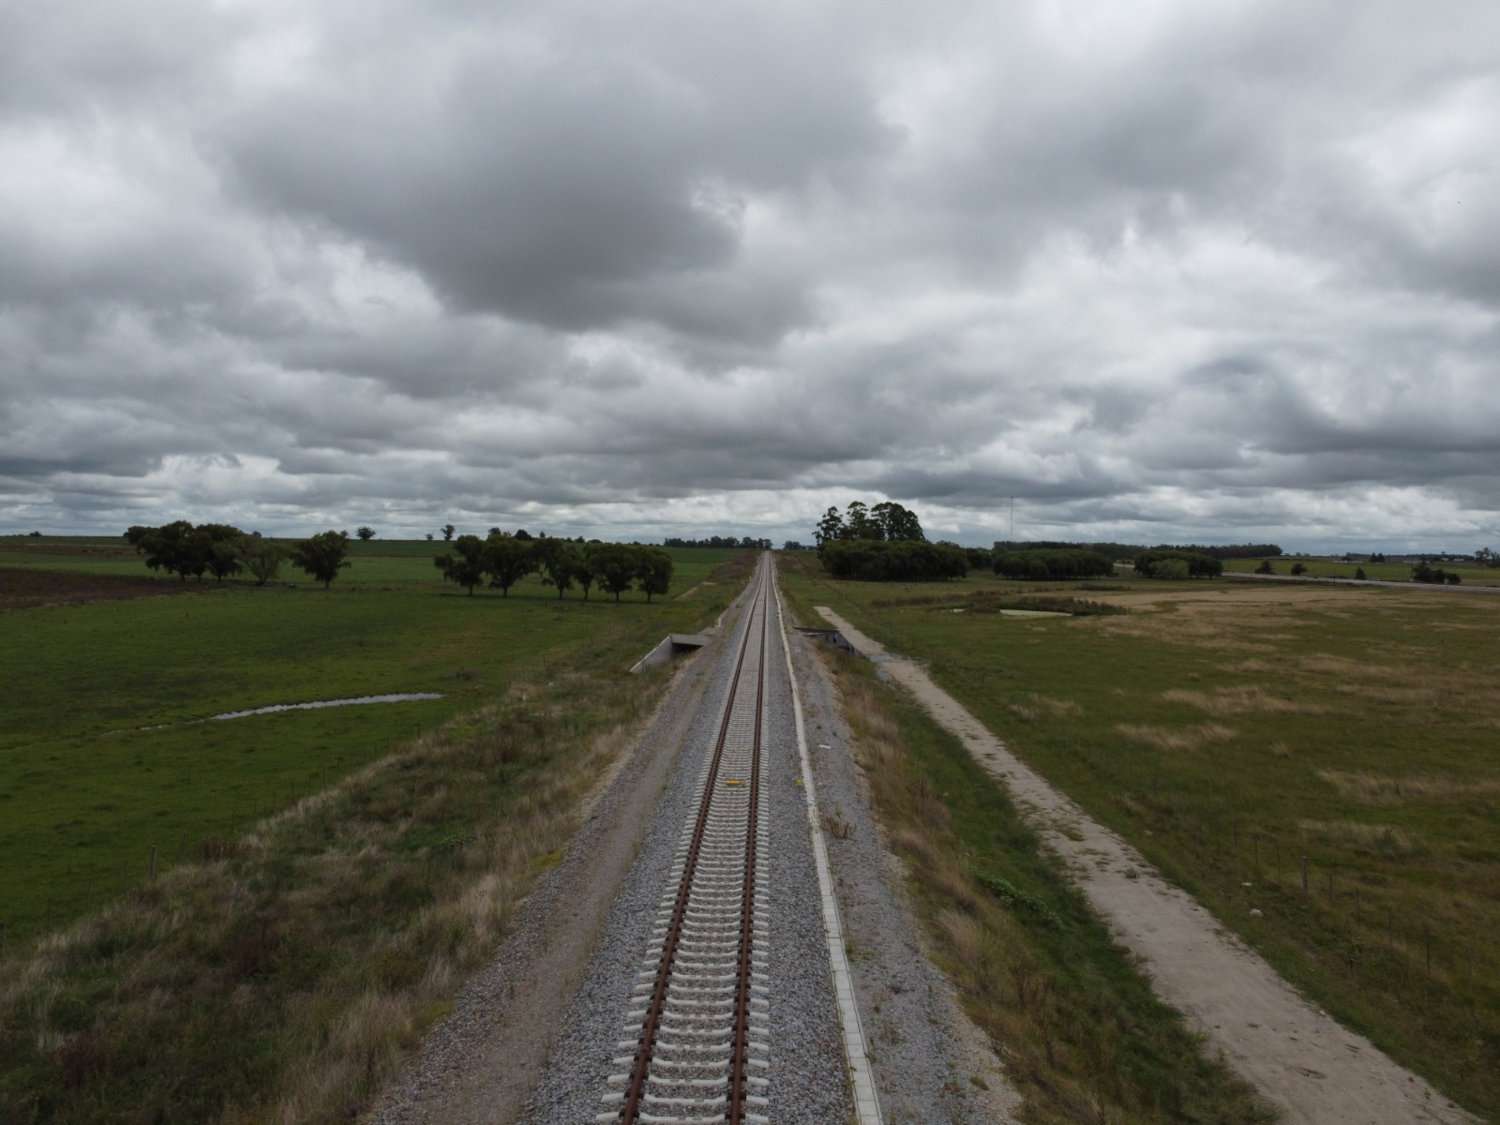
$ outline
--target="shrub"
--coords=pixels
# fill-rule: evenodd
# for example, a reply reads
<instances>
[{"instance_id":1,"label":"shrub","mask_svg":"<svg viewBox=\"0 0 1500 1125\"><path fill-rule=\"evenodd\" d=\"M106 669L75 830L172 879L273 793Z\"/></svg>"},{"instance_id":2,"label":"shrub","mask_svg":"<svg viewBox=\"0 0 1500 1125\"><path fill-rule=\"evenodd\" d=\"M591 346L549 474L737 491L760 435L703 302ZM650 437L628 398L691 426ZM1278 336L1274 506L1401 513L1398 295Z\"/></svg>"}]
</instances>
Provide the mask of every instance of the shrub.
<instances>
[{"instance_id":1,"label":"shrub","mask_svg":"<svg viewBox=\"0 0 1500 1125\"><path fill-rule=\"evenodd\" d=\"M1260 564L1256 567L1254 573L1262 575L1267 575L1274 574L1275 571L1270 559L1266 558L1261 560Z\"/></svg>"},{"instance_id":2,"label":"shrub","mask_svg":"<svg viewBox=\"0 0 1500 1125\"><path fill-rule=\"evenodd\" d=\"M996 574L1009 578L1023 580L1058 580L1095 577L1111 575L1114 569L1111 560L1101 552L1079 548L1040 548L999 553L994 556L993 567Z\"/></svg>"},{"instance_id":3,"label":"shrub","mask_svg":"<svg viewBox=\"0 0 1500 1125\"><path fill-rule=\"evenodd\" d=\"M1167 551L1153 550L1137 555L1134 564L1135 572L1149 578L1199 577L1215 578L1222 574L1223 562L1218 558L1202 553L1171 550Z\"/></svg>"},{"instance_id":4,"label":"shrub","mask_svg":"<svg viewBox=\"0 0 1500 1125\"><path fill-rule=\"evenodd\" d=\"M930 581L966 577L969 567L964 549L954 544L916 541L828 540L822 546L822 565L835 578L874 581Z\"/></svg>"},{"instance_id":5,"label":"shrub","mask_svg":"<svg viewBox=\"0 0 1500 1125\"><path fill-rule=\"evenodd\" d=\"M1300 561L1294 563L1290 569L1290 573L1295 576L1301 576L1307 574L1307 567Z\"/></svg>"}]
</instances>

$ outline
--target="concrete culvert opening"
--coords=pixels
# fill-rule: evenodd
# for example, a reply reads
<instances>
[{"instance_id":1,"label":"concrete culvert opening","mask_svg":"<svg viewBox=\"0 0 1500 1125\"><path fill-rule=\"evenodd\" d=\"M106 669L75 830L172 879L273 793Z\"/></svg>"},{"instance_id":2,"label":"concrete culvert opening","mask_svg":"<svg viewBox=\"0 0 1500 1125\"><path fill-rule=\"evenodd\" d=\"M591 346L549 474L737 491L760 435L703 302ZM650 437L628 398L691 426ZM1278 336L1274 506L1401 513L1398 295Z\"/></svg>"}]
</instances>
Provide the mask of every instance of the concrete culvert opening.
<instances>
[{"instance_id":1,"label":"concrete culvert opening","mask_svg":"<svg viewBox=\"0 0 1500 1125\"><path fill-rule=\"evenodd\" d=\"M630 672L637 673L645 669L669 663L678 657L693 653L707 644L710 638L707 634L668 634L651 650L631 667Z\"/></svg>"}]
</instances>

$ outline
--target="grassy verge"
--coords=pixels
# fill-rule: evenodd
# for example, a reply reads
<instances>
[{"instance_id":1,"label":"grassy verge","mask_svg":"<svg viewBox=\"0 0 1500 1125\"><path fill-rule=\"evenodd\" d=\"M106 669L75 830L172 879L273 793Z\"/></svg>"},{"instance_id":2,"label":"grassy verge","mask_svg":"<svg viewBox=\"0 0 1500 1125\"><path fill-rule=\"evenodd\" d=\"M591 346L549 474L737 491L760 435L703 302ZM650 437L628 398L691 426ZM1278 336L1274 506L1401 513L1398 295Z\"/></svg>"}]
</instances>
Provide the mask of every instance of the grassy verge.
<instances>
[{"instance_id":1,"label":"grassy verge","mask_svg":"<svg viewBox=\"0 0 1500 1125\"><path fill-rule=\"evenodd\" d=\"M1006 795L978 768L958 741L940 729L904 694L875 680L869 664L840 654L829 659L856 742L855 751L869 778L878 813L909 873L909 884L941 966L955 985L969 1014L997 1046L1010 1078L1024 1098L1024 1120L1040 1123L1267 1122L1274 1116L1163 1004L1022 821Z\"/></svg>"},{"instance_id":2,"label":"grassy verge","mask_svg":"<svg viewBox=\"0 0 1500 1125\"><path fill-rule=\"evenodd\" d=\"M595 635L590 646L541 652L490 704L472 707L253 825L249 833L203 837L189 858L58 933L7 948L0 962L0 1119L9 1122L334 1121L356 1116L426 1028L442 1016L461 979L497 947L518 900L559 854L576 827L580 800L624 743L626 732L658 698L665 674L632 677L623 672L634 630ZM721 604L712 601L677 611L706 618ZM723 572L718 588L727 599L735 575Z\"/></svg>"},{"instance_id":3,"label":"grassy verge","mask_svg":"<svg viewBox=\"0 0 1500 1125\"><path fill-rule=\"evenodd\" d=\"M826 603L896 650L926 661L930 674L1035 768L1192 894L1315 1002L1470 1109L1493 1116L1500 1108L1500 894L1500 763L1490 751L1500 730L1500 694L1494 687L1493 640L1500 628L1500 606L1487 598L1435 598L1423 592L1266 584L1124 582L1125 589L1088 595L1130 610L1126 615L1026 620L892 603L905 597L1016 589L983 576L937 590L830 582L808 565L783 569L805 603Z\"/></svg>"}]
</instances>

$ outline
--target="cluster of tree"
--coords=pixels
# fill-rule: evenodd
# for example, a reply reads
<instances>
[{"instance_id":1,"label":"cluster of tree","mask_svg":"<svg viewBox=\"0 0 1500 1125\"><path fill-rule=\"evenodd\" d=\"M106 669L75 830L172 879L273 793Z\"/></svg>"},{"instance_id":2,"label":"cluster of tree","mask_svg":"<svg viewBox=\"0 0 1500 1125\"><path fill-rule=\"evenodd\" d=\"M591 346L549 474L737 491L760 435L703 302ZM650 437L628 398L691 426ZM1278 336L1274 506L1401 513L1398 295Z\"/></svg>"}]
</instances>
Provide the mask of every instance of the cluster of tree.
<instances>
[{"instance_id":1,"label":"cluster of tree","mask_svg":"<svg viewBox=\"0 0 1500 1125\"><path fill-rule=\"evenodd\" d=\"M820 546L821 561L825 569L835 578L875 581L928 581L965 577L970 569L964 548L952 543L929 543L924 540L895 540L850 539L825 541Z\"/></svg>"},{"instance_id":2,"label":"cluster of tree","mask_svg":"<svg viewBox=\"0 0 1500 1125\"><path fill-rule=\"evenodd\" d=\"M716 535L698 539L686 539L678 537L666 537L662 544L669 548L708 548L731 549L753 549L770 550L772 546L771 539L762 538L725 536Z\"/></svg>"},{"instance_id":3,"label":"cluster of tree","mask_svg":"<svg viewBox=\"0 0 1500 1125\"><path fill-rule=\"evenodd\" d=\"M1051 580L1095 577L1111 575L1114 569L1112 559L1102 552L1075 547L1056 547L996 552L993 557L992 566L995 573L1003 577L1024 580Z\"/></svg>"},{"instance_id":4,"label":"cluster of tree","mask_svg":"<svg viewBox=\"0 0 1500 1125\"><path fill-rule=\"evenodd\" d=\"M1462 577L1459 573L1432 567L1428 562L1422 561L1412 568L1412 581L1421 583L1459 585L1462 581Z\"/></svg>"},{"instance_id":5,"label":"cluster of tree","mask_svg":"<svg viewBox=\"0 0 1500 1125\"><path fill-rule=\"evenodd\" d=\"M1171 549L1152 549L1137 556L1134 562L1135 572L1145 577L1164 579L1195 578L1203 577L1216 578L1223 573L1223 563L1221 559L1202 552Z\"/></svg>"},{"instance_id":6,"label":"cluster of tree","mask_svg":"<svg viewBox=\"0 0 1500 1125\"><path fill-rule=\"evenodd\" d=\"M809 549L799 541L793 540L788 540L784 542L782 550L787 551L799 551Z\"/></svg>"},{"instance_id":7,"label":"cluster of tree","mask_svg":"<svg viewBox=\"0 0 1500 1125\"><path fill-rule=\"evenodd\" d=\"M340 570L348 566L349 537L347 532L329 530L293 544L290 548L261 536L259 532L247 533L231 525L210 523L195 525L183 519L156 527L133 525L124 534L125 539L141 553L148 568L178 575L183 582L190 575L201 580L206 572L220 580L247 571L262 586L276 577L282 562L288 559L327 588Z\"/></svg>"},{"instance_id":8,"label":"cluster of tree","mask_svg":"<svg viewBox=\"0 0 1500 1125\"><path fill-rule=\"evenodd\" d=\"M852 501L842 515L836 507L829 507L815 529L814 535L820 552L833 542L852 541L925 542L925 537L917 515L898 503L888 501L869 506L859 501Z\"/></svg>"},{"instance_id":9,"label":"cluster of tree","mask_svg":"<svg viewBox=\"0 0 1500 1125\"><path fill-rule=\"evenodd\" d=\"M473 535L459 536L453 543L453 551L435 556L434 563L445 579L463 587L472 595L475 587L486 582L507 597L509 589L528 574L541 573L544 582L555 587L559 598L576 585L587 600L594 585L619 600L621 594L635 585L650 600L654 595L667 593L673 572L672 558L664 549L626 544L575 541L566 539L512 535L493 529L485 540Z\"/></svg>"},{"instance_id":10,"label":"cluster of tree","mask_svg":"<svg viewBox=\"0 0 1500 1125\"><path fill-rule=\"evenodd\" d=\"M994 554L990 549L966 547L964 549L970 570L980 570L991 569L994 561Z\"/></svg>"}]
</instances>

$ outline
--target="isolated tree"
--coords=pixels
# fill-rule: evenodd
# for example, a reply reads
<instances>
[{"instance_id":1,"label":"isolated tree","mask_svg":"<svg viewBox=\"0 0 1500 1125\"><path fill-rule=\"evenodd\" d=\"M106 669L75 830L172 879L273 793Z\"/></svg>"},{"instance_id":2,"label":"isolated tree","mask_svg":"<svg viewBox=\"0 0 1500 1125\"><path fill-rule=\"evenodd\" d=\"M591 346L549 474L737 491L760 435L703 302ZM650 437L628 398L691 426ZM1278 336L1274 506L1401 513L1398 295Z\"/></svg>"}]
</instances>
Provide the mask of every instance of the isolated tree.
<instances>
[{"instance_id":1,"label":"isolated tree","mask_svg":"<svg viewBox=\"0 0 1500 1125\"><path fill-rule=\"evenodd\" d=\"M196 534L192 523L183 519L154 528L147 529L137 536L136 548L143 554L145 565L152 570L163 570L171 574L177 574L183 582L190 573L200 578L208 565L208 537Z\"/></svg>"},{"instance_id":2,"label":"isolated tree","mask_svg":"<svg viewBox=\"0 0 1500 1125\"><path fill-rule=\"evenodd\" d=\"M570 541L559 539L541 539L533 542L532 555L546 582L557 587L559 600L563 597L565 591L573 584L579 559L577 549Z\"/></svg>"},{"instance_id":3,"label":"isolated tree","mask_svg":"<svg viewBox=\"0 0 1500 1125\"><path fill-rule=\"evenodd\" d=\"M1294 562L1290 570L1291 575L1296 576L1301 576L1307 573L1307 567L1301 561Z\"/></svg>"},{"instance_id":4,"label":"isolated tree","mask_svg":"<svg viewBox=\"0 0 1500 1125\"><path fill-rule=\"evenodd\" d=\"M367 526L362 526L357 529L357 535L360 540L364 542L368 542L374 538L376 534L375 530Z\"/></svg>"},{"instance_id":5,"label":"isolated tree","mask_svg":"<svg viewBox=\"0 0 1500 1125\"><path fill-rule=\"evenodd\" d=\"M1255 569L1254 573L1261 575L1268 575L1276 573L1269 557L1261 560L1259 564Z\"/></svg>"},{"instance_id":6,"label":"isolated tree","mask_svg":"<svg viewBox=\"0 0 1500 1125\"><path fill-rule=\"evenodd\" d=\"M596 578L593 559L593 548L589 546L578 546L576 553L575 567L573 578L583 593L584 600L588 601L591 588L595 582Z\"/></svg>"},{"instance_id":7,"label":"isolated tree","mask_svg":"<svg viewBox=\"0 0 1500 1125\"><path fill-rule=\"evenodd\" d=\"M207 571L215 576L216 581L222 582L224 577L236 574L242 569L242 552L245 533L233 525L215 524L204 524L198 526L194 531Z\"/></svg>"},{"instance_id":8,"label":"isolated tree","mask_svg":"<svg viewBox=\"0 0 1500 1125\"><path fill-rule=\"evenodd\" d=\"M290 557L293 563L316 580L323 582L326 591L341 569L351 566L346 556L349 549L349 535L343 531L328 530L294 544Z\"/></svg>"},{"instance_id":9,"label":"isolated tree","mask_svg":"<svg viewBox=\"0 0 1500 1125\"><path fill-rule=\"evenodd\" d=\"M646 595L649 604L654 593L665 595L669 589L673 568L672 558L665 550L649 548L640 551L637 563L637 577L639 588Z\"/></svg>"},{"instance_id":10,"label":"isolated tree","mask_svg":"<svg viewBox=\"0 0 1500 1125\"><path fill-rule=\"evenodd\" d=\"M241 558L245 568L255 580L257 586L264 586L276 577L281 564L288 554L283 546L257 534L245 538L241 545Z\"/></svg>"},{"instance_id":11,"label":"isolated tree","mask_svg":"<svg viewBox=\"0 0 1500 1125\"><path fill-rule=\"evenodd\" d=\"M440 530L445 541L452 541L456 528L450 523L444 525Z\"/></svg>"},{"instance_id":12,"label":"isolated tree","mask_svg":"<svg viewBox=\"0 0 1500 1125\"><path fill-rule=\"evenodd\" d=\"M1356 580L1362 581L1367 580L1366 572L1362 566L1356 568L1356 571L1354 576Z\"/></svg>"},{"instance_id":13,"label":"isolated tree","mask_svg":"<svg viewBox=\"0 0 1500 1125\"><path fill-rule=\"evenodd\" d=\"M486 543L473 535L462 535L454 542L452 555L438 556L446 561L445 577L467 589L469 596L473 595L474 587L482 582L490 567Z\"/></svg>"},{"instance_id":14,"label":"isolated tree","mask_svg":"<svg viewBox=\"0 0 1500 1125\"><path fill-rule=\"evenodd\" d=\"M427 541L433 541L434 537L433 533L426 533L425 537Z\"/></svg>"},{"instance_id":15,"label":"isolated tree","mask_svg":"<svg viewBox=\"0 0 1500 1125\"><path fill-rule=\"evenodd\" d=\"M515 537L503 534L491 535L486 541L486 558L491 579L490 585L501 589L503 596L508 596L509 589L519 580L536 569L536 563L529 544Z\"/></svg>"},{"instance_id":16,"label":"isolated tree","mask_svg":"<svg viewBox=\"0 0 1500 1125\"><path fill-rule=\"evenodd\" d=\"M637 575L638 567L635 548L619 544L606 544L596 548L593 554L593 563L596 578L601 589L614 595L615 602L619 602L621 593L629 589Z\"/></svg>"}]
</instances>

